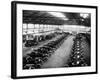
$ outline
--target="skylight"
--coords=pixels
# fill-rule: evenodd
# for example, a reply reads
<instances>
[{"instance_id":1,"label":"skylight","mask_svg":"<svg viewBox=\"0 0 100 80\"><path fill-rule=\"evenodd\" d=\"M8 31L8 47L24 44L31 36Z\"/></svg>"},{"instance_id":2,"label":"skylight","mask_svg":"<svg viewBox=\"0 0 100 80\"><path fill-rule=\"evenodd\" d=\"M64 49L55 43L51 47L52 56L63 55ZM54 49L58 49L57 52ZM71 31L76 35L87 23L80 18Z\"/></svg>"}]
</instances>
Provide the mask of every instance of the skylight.
<instances>
[{"instance_id":1,"label":"skylight","mask_svg":"<svg viewBox=\"0 0 100 80\"><path fill-rule=\"evenodd\" d=\"M68 18L66 18L66 17L63 13L59 12L50 12L48 13L54 16L64 20L68 20Z\"/></svg>"}]
</instances>

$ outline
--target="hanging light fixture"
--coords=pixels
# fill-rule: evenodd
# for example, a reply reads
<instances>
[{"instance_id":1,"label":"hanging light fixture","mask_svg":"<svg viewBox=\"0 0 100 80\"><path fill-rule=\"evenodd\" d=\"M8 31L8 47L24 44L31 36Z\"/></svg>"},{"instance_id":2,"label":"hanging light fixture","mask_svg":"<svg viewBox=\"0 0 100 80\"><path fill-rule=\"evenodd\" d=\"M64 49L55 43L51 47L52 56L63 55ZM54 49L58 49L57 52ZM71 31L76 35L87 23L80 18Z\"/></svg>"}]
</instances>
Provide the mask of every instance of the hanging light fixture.
<instances>
[{"instance_id":1,"label":"hanging light fixture","mask_svg":"<svg viewBox=\"0 0 100 80\"><path fill-rule=\"evenodd\" d=\"M86 18L90 15L85 13L84 13L80 13L80 16L84 18Z\"/></svg>"}]
</instances>

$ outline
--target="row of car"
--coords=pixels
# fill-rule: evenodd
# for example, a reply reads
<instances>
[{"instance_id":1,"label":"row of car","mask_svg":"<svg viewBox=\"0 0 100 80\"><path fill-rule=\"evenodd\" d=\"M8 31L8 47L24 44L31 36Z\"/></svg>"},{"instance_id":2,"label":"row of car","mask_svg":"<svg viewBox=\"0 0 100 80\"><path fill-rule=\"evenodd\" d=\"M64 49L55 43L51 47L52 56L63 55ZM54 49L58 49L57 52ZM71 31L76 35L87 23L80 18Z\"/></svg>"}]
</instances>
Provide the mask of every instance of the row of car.
<instances>
[{"instance_id":1,"label":"row of car","mask_svg":"<svg viewBox=\"0 0 100 80\"><path fill-rule=\"evenodd\" d=\"M56 31L55 33L53 33L45 35L40 35L32 37L31 39L25 40L25 38L23 38L25 45L25 47L30 47L38 45L40 42L45 42L43 41L49 40L53 38L57 35Z\"/></svg>"},{"instance_id":2,"label":"row of car","mask_svg":"<svg viewBox=\"0 0 100 80\"><path fill-rule=\"evenodd\" d=\"M81 34L77 34L75 40L74 38L74 42L72 50L69 61L68 66L71 67L75 67L88 66L87 62L85 58L83 46L82 48L81 44L85 37Z\"/></svg>"},{"instance_id":3,"label":"row of car","mask_svg":"<svg viewBox=\"0 0 100 80\"><path fill-rule=\"evenodd\" d=\"M66 33L62 34L62 36L54 41L52 41L46 44L41 47L37 48L39 49L34 50L30 53L29 53L24 57L23 58L23 69L36 69L41 68L42 64L46 62L48 59L49 57L50 59L50 57L60 46L64 41L65 39L68 35L69 34L64 34Z\"/></svg>"}]
</instances>

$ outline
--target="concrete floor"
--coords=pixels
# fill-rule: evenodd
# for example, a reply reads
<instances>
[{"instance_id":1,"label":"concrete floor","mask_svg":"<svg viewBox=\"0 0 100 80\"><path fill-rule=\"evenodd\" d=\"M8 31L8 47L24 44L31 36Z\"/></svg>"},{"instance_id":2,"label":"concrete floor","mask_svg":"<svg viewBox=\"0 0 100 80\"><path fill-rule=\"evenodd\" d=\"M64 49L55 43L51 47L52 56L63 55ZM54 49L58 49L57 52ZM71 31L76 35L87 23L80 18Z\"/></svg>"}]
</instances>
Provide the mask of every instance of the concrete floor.
<instances>
[{"instance_id":1,"label":"concrete floor","mask_svg":"<svg viewBox=\"0 0 100 80\"><path fill-rule=\"evenodd\" d=\"M70 36L68 37L67 37L63 44L60 46L61 47L57 49L54 53L55 54L52 54L50 58L49 58L47 62L45 62L42 66L42 68L53 68L60 67L64 66L64 65L67 61L69 59L69 55L70 55L73 43L74 36Z\"/></svg>"}]
</instances>

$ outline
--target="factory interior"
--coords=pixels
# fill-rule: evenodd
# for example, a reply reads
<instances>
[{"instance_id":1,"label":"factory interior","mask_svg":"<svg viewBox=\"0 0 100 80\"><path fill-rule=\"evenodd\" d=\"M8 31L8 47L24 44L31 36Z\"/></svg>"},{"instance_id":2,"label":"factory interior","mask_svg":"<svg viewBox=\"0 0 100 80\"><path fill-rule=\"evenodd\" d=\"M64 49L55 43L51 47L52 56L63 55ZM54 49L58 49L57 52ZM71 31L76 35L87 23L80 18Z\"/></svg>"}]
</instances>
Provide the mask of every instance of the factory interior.
<instances>
[{"instance_id":1,"label":"factory interior","mask_svg":"<svg viewBox=\"0 0 100 80\"><path fill-rule=\"evenodd\" d=\"M23 10L23 25L22 27L23 31L22 39L23 37L22 43L23 49L22 47L23 55L23 68L24 70L31 69L37 69L50 68L75 67L80 67L91 66L91 14L87 13L83 13L63 12L43 11L27 10Z\"/></svg>"}]
</instances>

